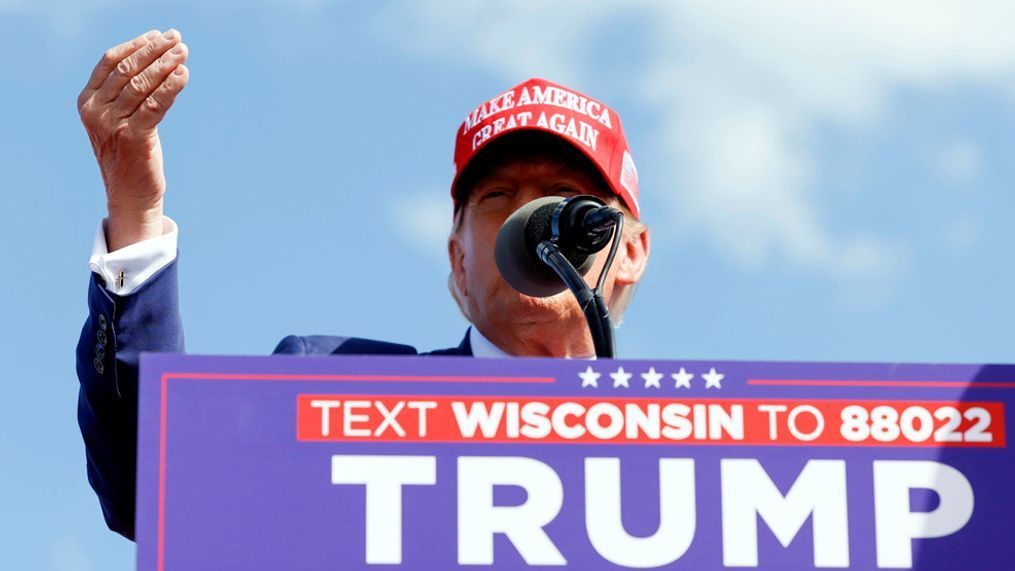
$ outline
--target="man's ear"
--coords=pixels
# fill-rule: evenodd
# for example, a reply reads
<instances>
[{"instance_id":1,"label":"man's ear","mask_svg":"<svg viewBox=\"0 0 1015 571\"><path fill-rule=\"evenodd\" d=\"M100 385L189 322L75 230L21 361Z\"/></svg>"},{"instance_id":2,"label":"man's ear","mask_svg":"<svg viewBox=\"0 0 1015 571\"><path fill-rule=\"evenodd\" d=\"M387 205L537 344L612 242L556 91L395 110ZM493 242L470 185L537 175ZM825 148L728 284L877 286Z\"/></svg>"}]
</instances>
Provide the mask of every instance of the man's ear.
<instances>
[{"instance_id":1,"label":"man's ear","mask_svg":"<svg viewBox=\"0 0 1015 571\"><path fill-rule=\"evenodd\" d=\"M650 241L648 228L639 222L637 229L633 231L625 230L625 236L621 245L624 255L619 257L615 281L617 285L633 285L640 280L645 270L650 251Z\"/></svg>"},{"instance_id":2,"label":"man's ear","mask_svg":"<svg viewBox=\"0 0 1015 571\"><path fill-rule=\"evenodd\" d=\"M465 252L458 232L454 231L448 239L448 252L451 269L451 277L454 281L454 285L461 296L468 297L466 274L464 259Z\"/></svg>"}]
</instances>

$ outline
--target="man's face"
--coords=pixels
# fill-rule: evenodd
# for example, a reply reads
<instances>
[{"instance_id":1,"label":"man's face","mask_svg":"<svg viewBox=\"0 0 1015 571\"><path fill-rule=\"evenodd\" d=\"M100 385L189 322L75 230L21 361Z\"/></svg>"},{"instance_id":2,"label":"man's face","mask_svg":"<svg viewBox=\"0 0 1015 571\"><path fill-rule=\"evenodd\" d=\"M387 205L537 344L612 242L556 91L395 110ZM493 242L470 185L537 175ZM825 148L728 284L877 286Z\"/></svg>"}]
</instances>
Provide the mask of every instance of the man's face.
<instances>
[{"instance_id":1,"label":"man's face","mask_svg":"<svg viewBox=\"0 0 1015 571\"><path fill-rule=\"evenodd\" d=\"M463 218L450 240L449 245L453 277L471 321L482 329L550 324L570 325L561 321L583 321L584 317L570 292L566 291L548 298L535 298L523 295L512 288L502 279L495 262L494 247L499 230L505 219L521 206L539 197L552 196L596 195L616 208L618 201L613 195L604 195L598 190L602 184L584 172L552 161L527 161L519 160L501 166L476 183L467 197L463 199ZM647 235L634 238L639 244L629 244L632 240L626 237L604 287L604 296L609 302L615 285L633 284L639 279L647 256ZM585 279L591 283L598 277L606 258L604 250Z\"/></svg>"}]
</instances>

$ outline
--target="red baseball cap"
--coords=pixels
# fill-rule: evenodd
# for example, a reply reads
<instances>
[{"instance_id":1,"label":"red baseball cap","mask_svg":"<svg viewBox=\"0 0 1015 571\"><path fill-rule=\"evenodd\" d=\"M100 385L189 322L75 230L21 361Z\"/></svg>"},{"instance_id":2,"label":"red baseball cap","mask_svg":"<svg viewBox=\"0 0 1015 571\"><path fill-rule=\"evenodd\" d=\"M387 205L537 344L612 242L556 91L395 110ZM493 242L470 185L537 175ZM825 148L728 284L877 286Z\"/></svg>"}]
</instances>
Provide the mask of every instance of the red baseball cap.
<instances>
[{"instance_id":1,"label":"red baseball cap","mask_svg":"<svg viewBox=\"0 0 1015 571\"><path fill-rule=\"evenodd\" d=\"M469 113L457 133L454 156L455 174L451 189L456 209L459 205L455 187L466 166L490 142L507 134L524 130L536 130L552 134L571 144L585 155L601 173L612 191L636 218L640 218L637 171L618 115L604 104L568 88L542 79L532 78L490 99Z\"/></svg>"}]
</instances>

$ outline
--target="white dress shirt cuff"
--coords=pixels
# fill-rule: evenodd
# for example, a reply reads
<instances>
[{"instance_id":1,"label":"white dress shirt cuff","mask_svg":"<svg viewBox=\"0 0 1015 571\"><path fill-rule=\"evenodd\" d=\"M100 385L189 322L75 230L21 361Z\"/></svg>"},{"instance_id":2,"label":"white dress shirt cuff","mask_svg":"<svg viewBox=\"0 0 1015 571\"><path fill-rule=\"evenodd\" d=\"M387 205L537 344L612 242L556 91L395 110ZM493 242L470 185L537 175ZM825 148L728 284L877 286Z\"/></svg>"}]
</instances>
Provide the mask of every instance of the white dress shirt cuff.
<instances>
[{"instance_id":1,"label":"white dress shirt cuff","mask_svg":"<svg viewBox=\"0 0 1015 571\"><path fill-rule=\"evenodd\" d=\"M106 289L111 293L122 296L130 295L145 283L149 278L177 258L178 228L175 222L167 217L163 217L163 235L138 242L112 252L108 251L105 233L105 218L98 224L88 268L104 280Z\"/></svg>"}]
</instances>

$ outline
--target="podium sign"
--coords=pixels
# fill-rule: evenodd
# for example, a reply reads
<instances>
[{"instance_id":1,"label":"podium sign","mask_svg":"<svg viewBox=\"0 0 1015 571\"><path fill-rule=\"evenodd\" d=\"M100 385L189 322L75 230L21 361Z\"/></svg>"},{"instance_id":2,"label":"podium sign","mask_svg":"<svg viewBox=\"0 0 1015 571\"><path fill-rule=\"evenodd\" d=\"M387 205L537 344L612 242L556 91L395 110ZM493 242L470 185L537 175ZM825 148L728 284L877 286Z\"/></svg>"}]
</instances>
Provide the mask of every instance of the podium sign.
<instances>
[{"instance_id":1,"label":"podium sign","mask_svg":"<svg viewBox=\"0 0 1015 571\"><path fill-rule=\"evenodd\" d=\"M137 525L138 569L165 571L203 569L230 570L374 569L399 565L409 569L451 569L459 567L613 569L833 568L1010 569L1015 556L1009 522L1015 513L1015 456L1008 447L1006 429L1015 398L1015 366L917 365L647 361L490 360L455 357L215 357L143 355L139 409Z\"/></svg>"}]
</instances>

